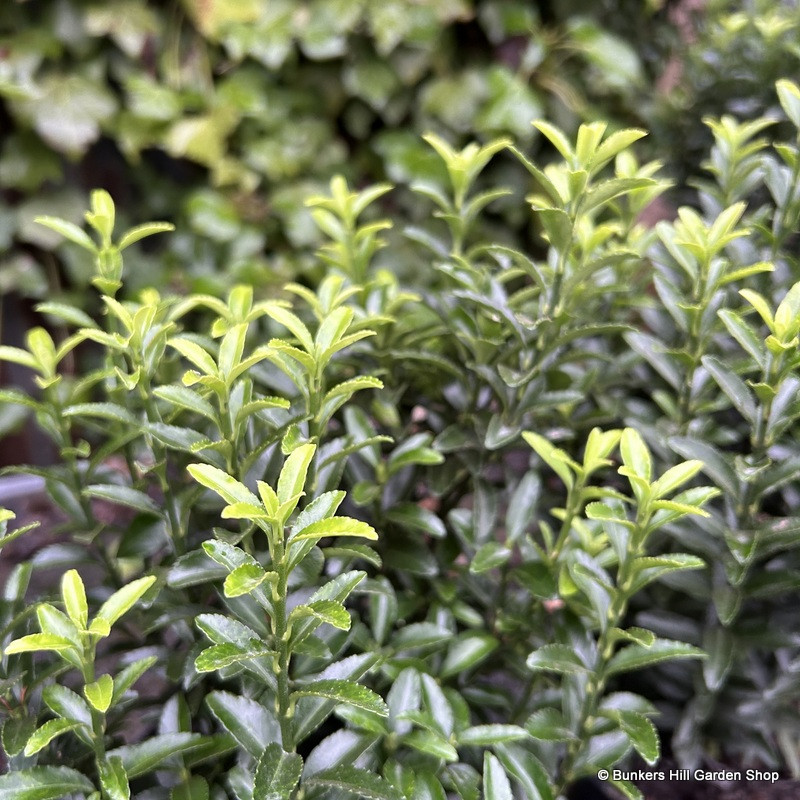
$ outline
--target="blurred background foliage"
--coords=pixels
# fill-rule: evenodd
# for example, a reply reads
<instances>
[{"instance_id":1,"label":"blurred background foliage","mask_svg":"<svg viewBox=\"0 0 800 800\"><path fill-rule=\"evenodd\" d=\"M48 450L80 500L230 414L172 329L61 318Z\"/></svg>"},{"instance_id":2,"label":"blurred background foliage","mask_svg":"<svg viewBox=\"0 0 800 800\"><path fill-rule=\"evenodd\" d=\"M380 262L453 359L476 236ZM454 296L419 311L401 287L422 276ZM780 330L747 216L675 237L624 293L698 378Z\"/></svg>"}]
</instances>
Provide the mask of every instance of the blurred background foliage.
<instances>
[{"instance_id":1,"label":"blurred background foliage","mask_svg":"<svg viewBox=\"0 0 800 800\"><path fill-rule=\"evenodd\" d=\"M173 281L191 290L220 291L235 282L278 285L312 267L311 254L319 235L303 202L341 172L355 185L386 179L403 184L442 168L419 134L433 130L456 144L506 133L528 146L536 134L529 121L542 115L569 129L601 113L626 123L656 114L653 89L663 65L680 42L680 32L659 2L538 2L447 0L171 0L155 3L142 0L8 0L0 20L0 290L34 298L70 288L81 292L89 277L84 259L59 237L31 223L42 210L78 221L90 187L106 187L129 219L162 218L173 220L181 233L170 238L164 258L131 265L131 288ZM407 205L396 210L413 217L410 195L399 194L391 202ZM519 235L527 214L515 218L511 202L505 210ZM681 101L689 102L691 92L681 86Z\"/></svg>"},{"instance_id":2,"label":"blurred background foliage","mask_svg":"<svg viewBox=\"0 0 800 800\"><path fill-rule=\"evenodd\" d=\"M9 0L0 19L0 291L34 299L60 293L82 294L89 277L87 264L75 247L31 222L42 211L78 221L91 186L109 189L126 219L162 218L174 221L180 233L152 246L167 249L158 260L131 253L129 291L151 284L218 293L239 281L269 289L320 269L312 255L320 236L303 201L340 172L355 186L387 179L401 186L439 173L441 164L419 135L431 130L457 146L508 134L535 154L539 143L530 119L544 117L572 133L580 122L602 118L620 126L638 125L652 132L647 148L666 161L666 172L678 179L694 174L711 137L693 106L714 117L729 111L753 116L770 108L773 83L798 63L798 10L796 2L708 0L569 0L529 2L494 0L174 0L156 3L143 0ZM501 159L492 178L517 187L518 195L494 206L499 228L529 248L536 242L519 199L530 186ZM392 214L416 223L413 194L400 190L386 200ZM413 252L393 247L394 271L415 271Z\"/></svg>"}]
</instances>

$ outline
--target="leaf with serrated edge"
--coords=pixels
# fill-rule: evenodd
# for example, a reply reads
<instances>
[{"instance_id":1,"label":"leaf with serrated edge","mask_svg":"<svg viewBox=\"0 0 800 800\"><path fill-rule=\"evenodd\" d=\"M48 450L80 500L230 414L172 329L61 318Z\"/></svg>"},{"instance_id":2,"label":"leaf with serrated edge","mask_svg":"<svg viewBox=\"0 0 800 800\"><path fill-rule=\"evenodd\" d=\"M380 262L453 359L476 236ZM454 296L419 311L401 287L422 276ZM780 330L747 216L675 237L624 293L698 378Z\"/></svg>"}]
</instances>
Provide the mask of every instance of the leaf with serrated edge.
<instances>
[{"instance_id":1,"label":"leaf with serrated edge","mask_svg":"<svg viewBox=\"0 0 800 800\"><path fill-rule=\"evenodd\" d=\"M8 773L0 777L0 800L54 800L72 794L82 794L86 796L95 791L95 787L88 778L75 770L67 767L38 766L28 769Z\"/></svg>"},{"instance_id":2,"label":"leaf with serrated edge","mask_svg":"<svg viewBox=\"0 0 800 800\"><path fill-rule=\"evenodd\" d=\"M697 647L682 642L664 639L657 639L648 647L634 644L624 647L613 656L606 668L605 675L609 676L649 666L665 660L676 658L704 658L706 654Z\"/></svg>"},{"instance_id":3,"label":"leaf with serrated edge","mask_svg":"<svg viewBox=\"0 0 800 800\"><path fill-rule=\"evenodd\" d=\"M123 615L132 608L135 603L141 598L156 581L155 576L148 576L136 580L124 586L113 594L101 607L97 614L96 619L103 620L111 626Z\"/></svg>"},{"instance_id":4,"label":"leaf with serrated edge","mask_svg":"<svg viewBox=\"0 0 800 800\"><path fill-rule=\"evenodd\" d=\"M338 790L368 800L403 800L403 796L385 779L374 773L354 767L345 765L322 771L310 777L303 783L310 788L317 787Z\"/></svg>"},{"instance_id":5,"label":"leaf with serrated edge","mask_svg":"<svg viewBox=\"0 0 800 800\"><path fill-rule=\"evenodd\" d=\"M75 721L63 718L50 720L45 723L32 734L25 745L24 754L27 757L31 756L43 749L47 744L55 738L66 732L76 728L81 724Z\"/></svg>"},{"instance_id":6,"label":"leaf with serrated edge","mask_svg":"<svg viewBox=\"0 0 800 800\"><path fill-rule=\"evenodd\" d=\"M320 680L310 684L303 684L292 693L292 697L314 696L352 705L380 716L388 716L389 712L387 707L381 697L371 690L363 686L348 681L336 680Z\"/></svg>"},{"instance_id":7,"label":"leaf with serrated edge","mask_svg":"<svg viewBox=\"0 0 800 800\"><path fill-rule=\"evenodd\" d=\"M270 743L265 749L257 764L254 781L253 796L259 800L288 800L300 779L303 767L303 758L296 753L285 753L278 743Z\"/></svg>"},{"instance_id":8,"label":"leaf with serrated edge","mask_svg":"<svg viewBox=\"0 0 800 800\"><path fill-rule=\"evenodd\" d=\"M309 539L318 539L326 537L341 536L359 537L377 541L378 536L375 530L365 522L347 517L334 517L327 519L323 519L312 523L291 537L292 542Z\"/></svg>"}]
</instances>

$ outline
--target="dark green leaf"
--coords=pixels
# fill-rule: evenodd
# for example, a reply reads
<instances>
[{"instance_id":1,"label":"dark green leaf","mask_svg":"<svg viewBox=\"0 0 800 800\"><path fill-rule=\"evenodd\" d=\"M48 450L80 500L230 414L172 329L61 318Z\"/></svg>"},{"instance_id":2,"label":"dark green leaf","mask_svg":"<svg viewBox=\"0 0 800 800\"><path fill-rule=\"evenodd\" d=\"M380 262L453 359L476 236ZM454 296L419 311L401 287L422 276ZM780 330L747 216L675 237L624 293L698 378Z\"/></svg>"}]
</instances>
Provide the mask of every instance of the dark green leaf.
<instances>
[{"instance_id":1,"label":"dark green leaf","mask_svg":"<svg viewBox=\"0 0 800 800\"><path fill-rule=\"evenodd\" d=\"M204 744L205 737L194 733L173 733L153 736L139 743L131 745L125 745L106 752L109 760L116 757L120 758L128 778L132 779L151 772L167 759L174 755L186 754Z\"/></svg>"},{"instance_id":2,"label":"dark green leaf","mask_svg":"<svg viewBox=\"0 0 800 800\"><path fill-rule=\"evenodd\" d=\"M484 788L484 800L513 800L513 795L508 777L500 761L495 756L487 751L484 755L483 784Z\"/></svg>"},{"instance_id":3,"label":"dark green leaf","mask_svg":"<svg viewBox=\"0 0 800 800\"><path fill-rule=\"evenodd\" d=\"M377 694L365 687L345 680L321 680L308 684L304 684L296 689L292 694L293 697L313 696L333 700L340 703L345 703L382 716L388 716L389 711L385 703Z\"/></svg>"},{"instance_id":4,"label":"dark green leaf","mask_svg":"<svg viewBox=\"0 0 800 800\"><path fill-rule=\"evenodd\" d=\"M450 644L440 671L440 676L443 678L458 674L474 667L488 657L497 647L499 643L492 635L468 632L455 637Z\"/></svg>"},{"instance_id":5,"label":"dark green leaf","mask_svg":"<svg viewBox=\"0 0 800 800\"><path fill-rule=\"evenodd\" d=\"M585 673L587 669L574 650L566 645L560 644L550 644L543 646L529 655L526 662L528 668L537 671L544 671L567 675Z\"/></svg>"},{"instance_id":6,"label":"dark green leaf","mask_svg":"<svg viewBox=\"0 0 800 800\"><path fill-rule=\"evenodd\" d=\"M118 756L104 759L98 763L98 771L104 794L108 796L108 800L129 800L130 796L130 789L127 776L121 760Z\"/></svg>"},{"instance_id":7,"label":"dark green leaf","mask_svg":"<svg viewBox=\"0 0 800 800\"><path fill-rule=\"evenodd\" d=\"M664 639L656 639L650 647L635 644L626 646L616 653L607 665L605 674L609 676L649 666L665 660L676 658L705 658L705 653L698 648L682 642Z\"/></svg>"},{"instance_id":8,"label":"dark green leaf","mask_svg":"<svg viewBox=\"0 0 800 800\"><path fill-rule=\"evenodd\" d=\"M207 696L206 703L214 715L248 753L255 758L259 757L268 743L281 741L281 737L279 725L273 713L254 700L220 691L214 691Z\"/></svg>"},{"instance_id":9,"label":"dark green leaf","mask_svg":"<svg viewBox=\"0 0 800 800\"><path fill-rule=\"evenodd\" d=\"M80 793L87 795L96 790L88 778L75 770L65 767L50 767L40 766L25 770L17 771L0 776L0 800L55 800L69 794Z\"/></svg>"},{"instance_id":10,"label":"dark green leaf","mask_svg":"<svg viewBox=\"0 0 800 800\"><path fill-rule=\"evenodd\" d=\"M303 760L299 754L284 752L278 743L271 743L266 747L257 764L254 781L253 796L259 800L289 800L294 789L299 781L303 768Z\"/></svg>"},{"instance_id":11,"label":"dark green leaf","mask_svg":"<svg viewBox=\"0 0 800 800\"><path fill-rule=\"evenodd\" d=\"M340 766L320 772L307 779L304 783L310 790L317 786L326 789L332 789L369 800L403 800L403 796L387 781L374 773L351 766Z\"/></svg>"}]
</instances>

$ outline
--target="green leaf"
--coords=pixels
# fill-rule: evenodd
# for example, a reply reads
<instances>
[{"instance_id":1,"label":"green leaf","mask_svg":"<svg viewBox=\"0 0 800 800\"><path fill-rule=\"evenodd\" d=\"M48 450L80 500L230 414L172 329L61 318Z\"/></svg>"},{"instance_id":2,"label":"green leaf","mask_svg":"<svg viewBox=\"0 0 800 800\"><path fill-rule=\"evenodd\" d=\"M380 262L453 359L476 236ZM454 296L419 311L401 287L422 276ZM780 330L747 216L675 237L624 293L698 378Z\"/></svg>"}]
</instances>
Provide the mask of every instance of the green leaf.
<instances>
[{"instance_id":1,"label":"green leaf","mask_svg":"<svg viewBox=\"0 0 800 800\"><path fill-rule=\"evenodd\" d=\"M130 796L130 789L126 772L122 760L118 757L106 758L98 762L98 772L100 780L105 796L110 800L129 800Z\"/></svg>"},{"instance_id":2,"label":"green leaf","mask_svg":"<svg viewBox=\"0 0 800 800\"><path fill-rule=\"evenodd\" d=\"M38 216L33 219L37 223L51 229L70 241L91 252L96 252L97 248L95 244L85 231L73 223L56 217L48 216Z\"/></svg>"},{"instance_id":3,"label":"green leaf","mask_svg":"<svg viewBox=\"0 0 800 800\"><path fill-rule=\"evenodd\" d=\"M205 779L196 775L190 777L186 782L173 788L170 796L170 800L209 800L209 788Z\"/></svg>"},{"instance_id":4,"label":"green leaf","mask_svg":"<svg viewBox=\"0 0 800 800\"><path fill-rule=\"evenodd\" d=\"M440 670L440 677L445 678L465 671L474 667L483 661L498 647L499 641L489 634L468 632L455 637L450 644Z\"/></svg>"},{"instance_id":5,"label":"green leaf","mask_svg":"<svg viewBox=\"0 0 800 800\"><path fill-rule=\"evenodd\" d=\"M78 629L83 630L88 626L88 609L84 585L77 571L73 569L63 575L61 587L61 591L66 610L71 620Z\"/></svg>"},{"instance_id":6,"label":"green leaf","mask_svg":"<svg viewBox=\"0 0 800 800\"><path fill-rule=\"evenodd\" d=\"M253 796L259 800L289 800L300 779L303 768L303 759L298 753L285 753L278 743L271 743L266 747L257 764L254 781Z\"/></svg>"},{"instance_id":7,"label":"green leaf","mask_svg":"<svg viewBox=\"0 0 800 800\"><path fill-rule=\"evenodd\" d=\"M351 705L384 717L389 715L389 709L381 697L366 687L344 680L320 680L313 683L299 685L293 693L291 697L300 697L309 696L320 697Z\"/></svg>"},{"instance_id":8,"label":"green leaf","mask_svg":"<svg viewBox=\"0 0 800 800\"><path fill-rule=\"evenodd\" d=\"M575 733L568 728L561 712L554 708L544 708L533 713L524 724L528 733L535 738L546 741L569 741L576 738Z\"/></svg>"},{"instance_id":9,"label":"green leaf","mask_svg":"<svg viewBox=\"0 0 800 800\"><path fill-rule=\"evenodd\" d=\"M472 746L489 747L499 743L508 742L529 738L528 731L516 725L504 724L487 724L470 727L462 731L458 737L458 746Z\"/></svg>"},{"instance_id":10,"label":"green leaf","mask_svg":"<svg viewBox=\"0 0 800 800\"><path fill-rule=\"evenodd\" d=\"M442 647L446 644L451 634L447 629L433 623L422 622L407 625L394 633L391 638L390 646L396 652L437 645Z\"/></svg>"},{"instance_id":11,"label":"green leaf","mask_svg":"<svg viewBox=\"0 0 800 800\"><path fill-rule=\"evenodd\" d=\"M439 734L429 730L419 728L414 730L403 739L403 743L421 752L438 759L442 759L447 762L453 762L458 761L458 754L455 748L444 738Z\"/></svg>"},{"instance_id":12,"label":"green leaf","mask_svg":"<svg viewBox=\"0 0 800 800\"><path fill-rule=\"evenodd\" d=\"M271 305L268 310L268 315L273 319L288 329L300 343L307 353L312 353L314 349L314 344L313 339L308 329L296 315L286 309L276 306Z\"/></svg>"},{"instance_id":13,"label":"green leaf","mask_svg":"<svg viewBox=\"0 0 800 800\"><path fill-rule=\"evenodd\" d=\"M210 376L216 376L218 373L217 366L210 354L195 342L189 339L177 338L173 338L168 341L168 345L175 349L188 360L193 364L200 369L203 374Z\"/></svg>"},{"instance_id":14,"label":"green leaf","mask_svg":"<svg viewBox=\"0 0 800 800\"><path fill-rule=\"evenodd\" d=\"M530 800L555 800L555 792L550 783L548 776L548 772L537 757L519 745L511 744L496 745L494 751L506 770L520 785Z\"/></svg>"},{"instance_id":15,"label":"green leaf","mask_svg":"<svg viewBox=\"0 0 800 800\"><path fill-rule=\"evenodd\" d=\"M633 627L625 629L615 627L610 629L609 633L613 642L622 641L632 642L647 647L651 647L656 638L653 632L643 628L637 627Z\"/></svg>"},{"instance_id":16,"label":"green leaf","mask_svg":"<svg viewBox=\"0 0 800 800\"><path fill-rule=\"evenodd\" d=\"M170 232L175 230L175 226L170 223L164 222L149 222L135 227L127 231L120 239L118 245L120 251L144 238L163 232Z\"/></svg>"},{"instance_id":17,"label":"green leaf","mask_svg":"<svg viewBox=\"0 0 800 800\"><path fill-rule=\"evenodd\" d=\"M120 758L125 771L129 779L133 779L152 771L168 758L188 753L202 746L208 738L195 733L176 732L175 733L153 736L140 743L118 747L106 753L109 760L116 757Z\"/></svg>"},{"instance_id":18,"label":"green leaf","mask_svg":"<svg viewBox=\"0 0 800 800\"><path fill-rule=\"evenodd\" d=\"M68 767L40 767L17 771L0 776L0 800L56 800L66 795L82 793L87 795L95 791L95 787L84 775Z\"/></svg>"},{"instance_id":19,"label":"green leaf","mask_svg":"<svg viewBox=\"0 0 800 800\"><path fill-rule=\"evenodd\" d=\"M335 397L344 396L349 397L357 391L365 389L379 389L383 388L383 383L379 379L369 376L362 376L350 379L336 385L326 393L323 403Z\"/></svg>"},{"instance_id":20,"label":"green leaf","mask_svg":"<svg viewBox=\"0 0 800 800\"><path fill-rule=\"evenodd\" d=\"M278 480L277 495L279 504L283 504L302 494L310 464L317 447L313 444L304 444L294 449L285 461Z\"/></svg>"},{"instance_id":21,"label":"green leaf","mask_svg":"<svg viewBox=\"0 0 800 800\"><path fill-rule=\"evenodd\" d=\"M522 434L523 438L534 450L545 463L557 474L568 489L572 487L574 480L572 472L563 458L566 454L552 445L543 437L533 432L527 431Z\"/></svg>"},{"instance_id":22,"label":"green leaf","mask_svg":"<svg viewBox=\"0 0 800 800\"><path fill-rule=\"evenodd\" d=\"M216 718L235 738L248 754L257 760L267 743L280 741L281 735L279 725L272 712L254 700L220 691L215 691L206 696L206 703Z\"/></svg>"},{"instance_id":23,"label":"green leaf","mask_svg":"<svg viewBox=\"0 0 800 800\"><path fill-rule=\"evenodd\" d=\"M152 392L155 396L180 408L197 413L212 421L216 421L217 415L212 405L198 393L184 386L178 385L157 386Z\"/></svg>"},{"instance_id":24,"label":"green leaf","mask_svg":"<svg viewBox=\"0 0 800 800\"><path fill-rule=\"evenodd\" d=\"M38 313L50 315L67 322L79 328L84 327L90 328L95 326L94 320L84 311L77 307L65 303L53 302L44 302L36 305L36 310Z\"/></svg>"},{"instance_id":25,"label":"green leaf","mask_svg":"<svg viewBox=\"0 0 800 800\"><path fill-rule=\"evenodd\" d=\"M144 673L157 662L158 656L149 656L138 660L127 666L114 677L114 687L112 699L112 705L116 704L123 696L127 690L131 688Z\"/></svg>"},{"instance_id":26,"label":"green leaf","mask_svg":"<svg viewBox=\"0 0 800 800\"><path fill-rule=\"evenodd\" d=\"M616 653L609 662L604 673L608 677L617 674L645 667L675 658L704 658L706 654L699 648L682 642L664 639L656 639L651 646L647 647L640 645L628 645Z\"/></svg>"},{"instance_id":27,"label":"green leaf","mask_svg":"<svg viewBox=\"0 0 800 800\"><path fill-rule=\"evenodd\" d=\"M625 466L633 472L633 474L645 480L650 482L652 471L652 464L649 451L640 434L634 428L626 428L623 432L620 442L620 450Z\"/></svg>"},{"instance_id":28,"label":"green leaf","mask_svg":"<svg viewBox=\"0 0 800 800\"><path fill-rule=\"evenodd\" d=\"M74 692L58 684L52 684L44 688L42 695L44 701L50 710L57 715L82 724L91 729L92 722L91 711L86 701Z\"/></svg>"},{"instance_id":29,"label":"green leaf","mask_svg":"<svg viewBox=\"0 0 800 800\"><path fill-rule=\"evenodd\" d=\"M703 356L702 361L703 365L709 372L740 414L750 423L754 425L757 415L756 406L751 393L742 379L729 369L719 360L710 356Z\"/></svg>"},{"instance_id":30,"label":"green leaf","mask_svg":"<svg viewBox=\"0 0 800 800\"><path fill-rule=\"evenodd\" d=\"M266 572L259 564L245 563L235 568L225 579L223 590L226 597L237 597L251 592L266 580L277 580L277 574L273 572Z\"/></svg>"},{"instance_id":31,"label":"green leaf","mask_svg":"<svg viewBox=\"0 0 800 800\"><path fill-rule=\"evenodd\" d=\"M315 774L304 781L304 786L310 789L317 787L324 789L332 789L369 800L404 800L403 796L388 781L372 772L349 766L339 766Z\"/></svg>"},{"instance_id":32,"label":"green leaf","mask_svg":"<svg viewBox=\"0 0 800 800\"><path fill-rule=\"evenodd\" d=\"M771 332L774 332L774 321L772 312L768 303L759 293L749 289L742 289L738 293L749 302L758 313Z\"/></svg>"},{"instance_id":33,"label":"green leaf","mask_svg":"<svg viewBox=\"0 0 800 800\"><path fill-rule=\"evenodd\" d=\"M114 421L126 426L130 426L139 427L139 422L131 412L121 406L113 403L98 402L96 403L81 403L68 406L62 411L65 417L92 417Z\"/></svg>"},{"instance_id":34,"label":"green leaf","mask_svg":"<svg viewBox=\"0 0 800 800\"><path fill-rule=\"evenodd\" d=\"M573 151L569 141L562 131L555 126L541 119L532 121L532 125L540 131L553 145L565 160L571 165L574 157Z\"/></svg>"},{"instance_id":35,"label":"green leaf","mask_svg":"<svg viewBox=\"0 0 800 800\"><path fill-rule=\"evenodd\" d=\"M505 519L506 535L507 542L511 543L521 538L527 527L531 523L541 491L541 480L536 472L530 471L525 474L514 491L509 501Z\"/></svg>"},{"instance_id":36,"label":"green leaf","mask_svg":"<svg viewBox=\"0 0 800 800\"><path fill-rule=\"evenodd\" d=\"M503 565L508 561L512 553L511 549L498 542L487 542L479 548L470 565L470 572L474 574L479 574Z\"/></svg>"},{"instance_id":37,"label":"green leaf","mask_svg":"<svg viewBox=\"0 0 800 800\"><path fill-rule=\"evenodd\" d=\"M202 651L195 661L195 668L198 673L203 673L215 671L249 659L276 655L266 645L254 639L247 648L237 644L231 643L216 644Z\"/></svg>"},{"instance_id":38,"label":"green leaf","mask_svg":"<svg viewBox=\"0 0 800 800\"><path fill-rule=\"evenodd\" d=\"M649 766L656 765L660 757L660 743L657 731L653 723L644 715L631 711L619 711L615 716L621 728L629 738L635 750Z\"/></svg>"},{"instance_id":39,"label":"green leaf","mask_svg":"<svg viewBox=\"0 0 800 800\"><path fill-rule=\"evenodd\" d=\"M528 668L537 671L553 672L565 675L576 675L588 671L586 667L573 649L563 644L549 644L541 647L529 655L526 662Z\"/></svg>"},{"instance_id":40,"label":"green leaf","mask_svg":"<svg viewBox=\"0 0 800 800\"><path fill-rule=\"evenodd\" d=\"M321 621L341 630L349 630L351 625L351 620L350 616L344 607L339 603L328 600L311 602L307 605L300 605L295 607L292 611L289 618L290 622L294 619L300 619L304 617L311 616Z\"/></svg>"},{"instance_id":41,"label":"green leaf","mask_svg":"<svg viewBox=\"0 0 800 800\"><path fill-rule=\"evenodd\" d=\"M42 633L26 635L11 642L5 647L5 655L17 654L19 653L43 651L62 651L74 647L73 643L68 639L50 634Z\"/></svg>"},{"instance_id":42,"label":"green leaf","mask_svg":"<svg viewBox=\"0 0 800 800\"><path fill-rule=\"evenodd\" d=\"M15 756L22 752L27 742L36 730L37 724L37 717L32 715L24 714L26 715L7 717L2 726L2 746L7 756Z\"/></svg>"},{"instance_id":43,"label":"green leaf","mask_svg":"<svg viewBox=\"0 0 800 800\"><path fill-rule=\"evenodd\" d=\"M571 245L573 233L573 223L567 213L558 208L539 207L534 203L534 209L547 233L548 241L560 253L567 251Z\"/></svg>"},{"instance_id":44,"label":"green leaf","mask_svg":"<svg viewBox=\"0 0 800 800\"><path fill-rule=\"evenodd\" d=\"M258 498L245 486L222 470L207 464L194 464L187 467L188 471L194 479L202 485L214 491L229 504L243 503L259 507L260 503Z\"/></svg>"},{"instance_id":45,"label":"green leaf","mask_svg":"<svg viewBox=\"0 0 800 800\"><path fill-rule=\"evenodd\" d=\"M143 513L158 515L162 515L161 508L145 493L127 486L112 484L93 484L86 487L83 491L86 496L102 499L111 503L125 506Z\"/></svg>"},{"instance_id":46,"label":"green leaf","mask_svg":"<svg viewBox=\"0 0 800 800\"><path fill-rule=\"evenodd\" d=\"M38 363L32 354L27 351L20 348L3 345L0 345L0 360L4 360L24 366L33 370L38 371Z\"/></svg>"},{"instance_id":47,"label":"green leaf","mask_svg":"<svg viewBox=\"0 0 800 800\"><path fill-rule=\"evenodd\" d=\"M691 460L677 465L669 469L657 480L652 485L653 498L658 499L670 494L682 485L693 478L697 473L703 469L703 462L698 460Z\"/></svg>"},{"instance_id":48,"label":"green leaf","mask_svg":"<svg viewBox=\"0 0 800 800\"><path fill-rule=\"evenodd\" d=\"M493 754L486 752L484 755L484 763L483 772L484 800L513 800L513 795L509 779L501 763Z\"/></svg>"},{"instance_id":49,"label":"green leaf","mask_svg":"<svg viewBox=\"0 0 800 800\"><path fill-rule=\"evenodd\" d=\"M318 539L331 536L341 536L360 537L376 541L378 537L374 529L365 522L347 517L334 517L328 519L324 519L314 522L299 530L295 527L295 531L290 538L290 542L312 539Z\"/></svg>"},{"instance_id":50,"label":"green leaf","mask_svg":"<svg viewBox=\"0 0 800 800\"><path fill-rule=\"evenodd\" d=\"M776 88L780 104L787 116L796 127L800 129L800 90L796 84L792 81L784 78L776 81Z\"/></svg>"},{"instance_id":51,"label":"green leaf","mask_svg":"<svg viewBox=\"0 0 800 800\"><path fill-rule=\"evenodd\" d=\"M685 458L693 458L701 460L704 465L704 470L725 493L732 497L737 497L739 493L739 482L735 472L722 453L706 442L688 437L671 437L668 442L672 449Z\"/></svg>"},{"instance_id":52,"label":"green leaf","mask_svg":"<svg viewBox=\"0 0 800 800\"><path fill-rule=\"evenodd\" d=\"M102 605L97 614L95 619L104 621L111 627L122 616L130 610L134 605L148 590L156 581L155 576L148 576L136 580L128 584L117 591Z\"/></svg>"},{"instance_id":53,"label":"green leaf","mask_svg":"<svg viewBox=\"0 0 800 800\"><path fill-rule=\"evenodd\" d=\"M664 556L648 557L648 556L636 558L632 564L632 574L631 593L635 593L652 581L673 572L688 569L702 569L707 566L703 560L693 555L678 553L674 553Z\"/></svg>"},{"instance_id":54,"label":"green leaf","mask_svg":"<svg viewBox=\"0 0 800 800\"><path fill-rule=\"evenodd\" d=\"M92 683L88 684L84 687L84 694L91 705L96 709L102 713L106 712L110 706L113 694L113 678L108 674L103 674L97 680Z\"/></svg>"},{"instance_id":55,"label":"green leaf","mask_svg":"<svg viewBox=\"0 0 800 800\"><path fill-rule=\"evenodd\" d=\"M763 341L757 335L750 325L738 314L728 309L721 309L717 313L731 335L740 345L743 349L747 351L758 365L763 369L766 362L766 353Z\"/></svg>"},{"instance_id":56,"label":"green leaf","mask_svg":"<svg viewBox=\"0 0 800 800\"><path fill-rule=\"evenodd\" d=\"M707 628L703 641L703 648L708 656L703 663L703 675L704 681L709 690L713 692L718 691L722 686L732 666L735 655L736 639L730 630L720 626Z\"/></svg>"},{"instance_id":57,"label":"green leaf","mask_svg":"<svg viewBox=\"0 0 800 800\"><path fill-rule=\"evenodd\" d=\"M53 739L66 732L77 728L81 723L69 719L61 718L50 720L45 723L32 734L25 745L24 754L27 757L31 756L38 752L51 742Z\"/></svg>"}]
</instances>

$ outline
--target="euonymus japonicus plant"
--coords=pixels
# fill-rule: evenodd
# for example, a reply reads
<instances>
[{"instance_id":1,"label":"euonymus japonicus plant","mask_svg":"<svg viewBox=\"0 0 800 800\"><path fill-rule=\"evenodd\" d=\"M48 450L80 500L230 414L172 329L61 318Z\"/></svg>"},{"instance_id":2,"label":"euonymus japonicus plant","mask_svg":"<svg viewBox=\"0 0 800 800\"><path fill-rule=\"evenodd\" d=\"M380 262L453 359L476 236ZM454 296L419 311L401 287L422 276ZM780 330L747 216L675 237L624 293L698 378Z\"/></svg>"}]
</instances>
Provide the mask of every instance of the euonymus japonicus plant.
<instances>
[{"instance_id":1,"label":"euonymus japonicus plant","mask_svg":"<svg viewBox=\"0 0 800 800\"><path fill-rule=\"evenodd\" d=\"M692 689L678 685L667 692L680 712L673 748L686 765L698 765L708 741L719 741L721 752L777 765L784 759L796 774L797 721L784 708L798 684L792 666L797 655L790 609L797 590L797 528L794 513L798 456L796 441L797 400L797 260L790 243L797 227L800 190L797 133L800 122L800 90L785 79L776 85L783 121L778 115L740 122L730 117L707 121L715 140L707 166L712 178L700 180L700 209L680 209L678 222L658 224L659 244L652 249L658 305L642 310L644 329L625 337L660 378L650 393L652 404L626 398L627 418L637 425L652 446L671 462L670 452L703 460L705 472L722 492L705 524L709 535L699 538L679 520L673 530L681 545L705 559L712 569L680 579L681 600L659 587L650 603L671 611L643 611L654 626L702 645L709 655L702 668L694 669ZM773 145L763 134L774 129L781 136Z\"/></svg>"},{"instance_id":2,"label":"euonymus japonicus plant","mask_svg":"<svg viewBox=\"0 0 800 800\"><path fill-rule=\"evenodd\" d=\"M91 255L94 265L95 306L55 296L39 307L43 323L0 355L36 377L32 392L3 388L1 400L30 410L59 453L58 464L15 469L40 475L59 514L42 536L24 527L0 540L5 554L22 561L6 574L0 610L2 741L10 772L0 778L0 797L27 800L67 796L159 800L441 799L556 800L577 781L632 757L657 760L660 736L678 730L672 750L686 764L729 755L795 768L797 645L791 622L798 575L796 536L798 293L792 243L799 205L797 142L768 145L766 132L791 130L785 121L710 121L715 141L696 206L649 230L639 214L666 186L655 162L640 164L633 152L642 133L585 125L571 138L549 123L537 123L556 160L536 165L505 140L456 146L433 134L426 139L445 168L417 186L419 216L401 242L387 185L354 189L341 177L309 201L312 217L328 238L312 271L296 273L282 291L237 285L224 297L161 287L130 293L121 256L139 237L168 228L160 222L115 237L112 198L96 191L87 221L95 237L52 217L42 220ZM530 182L531 247L511 249L493 209L523 203L498 184L515 169ZM796 123L797 88L786 80L778 86L784 114ZM103 608L144 591L106 633ZM397 250L419 262L414 274L394 270Z\"/></svg>"},{"instance_id":3,"label":"euonymus japonicus plant","mask_svg":"<svg viewBox=\"0 0 800 800\"><path fill-rule=\"evenodd\" d=\"M35 610L40 631L11 641L4 648L5 656L43 651L55 652L64 663L80 672L79 693L60 683L51 683L43 688L42 698L51 718L30 733L22 751L23 757L32 757L59 737L69 734L75 737L92 758L96 784L74 766L82 765L84 753L76 753L70 760L71 766L40 766L14 773L6 779L2 790L9 796L34 796L55 797L82 792L88 797L126 798L130 796L129 780L153 770L167 753L172 756L186 749L180 740L167 742L154 737L144 745L107 749L106 740L107 718L130 705L130 689L156 660L153 656L142 658L122 667L113 675L96 669L96 653L98 642L112 634L112 628L151 587L156 580L153 576L136 579L113 593L90 619L84 584L77 570L69 570L61 580L61 600L64 611L49 603L40 603ZM197 743L196 737L191 737L192 746Z\"/></svg>"}]
</instances>

